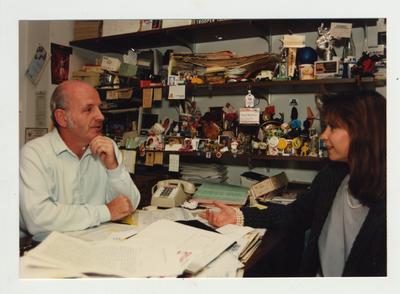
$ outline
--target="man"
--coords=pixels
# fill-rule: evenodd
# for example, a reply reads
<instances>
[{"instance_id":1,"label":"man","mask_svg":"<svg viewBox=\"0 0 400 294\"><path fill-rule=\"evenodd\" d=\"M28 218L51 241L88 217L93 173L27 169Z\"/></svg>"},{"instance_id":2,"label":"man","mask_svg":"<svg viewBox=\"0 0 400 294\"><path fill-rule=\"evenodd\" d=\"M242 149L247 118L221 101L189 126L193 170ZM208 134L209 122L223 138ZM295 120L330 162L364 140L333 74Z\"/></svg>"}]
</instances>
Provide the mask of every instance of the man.
<instances>
[{"instance_id":1,"label":"man","mask_svg":"<svg viewBox=\"0 0 400 294\"><path fill-rule=\"evenodd\" d=\"M99 95L95 89L88 84L80 81L72 80L61 83L55 90L50 100L51 115L55 128L50 133L29 142L22 149L20 155L20 227L21 231L32 235L52 231L67 231L80 230L99 225L104 222L118 220L132 213L139 203L140 193L121 163L122 157L114 141L101 135L104 118L99 108L100 102Z\"/></svg>"}]
</instances>

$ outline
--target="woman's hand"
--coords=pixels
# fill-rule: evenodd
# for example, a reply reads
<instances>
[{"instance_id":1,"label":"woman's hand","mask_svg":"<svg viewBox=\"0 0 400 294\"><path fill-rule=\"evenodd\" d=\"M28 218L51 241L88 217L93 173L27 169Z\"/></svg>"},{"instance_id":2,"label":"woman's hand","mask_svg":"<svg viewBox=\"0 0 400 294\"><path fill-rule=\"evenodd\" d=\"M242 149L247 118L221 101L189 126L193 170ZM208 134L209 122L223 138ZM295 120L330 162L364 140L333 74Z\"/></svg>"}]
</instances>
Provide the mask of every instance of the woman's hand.
<instances>
[{"instance_id":1,"label":"woman's hand","mask_svg":"<svg viewBox=\"0 0 400 294\"><path fill-rule=\"evenodd\" d=\"M236 213L235 209L222 203L223 202L215 201L212 203L221 210L217 212L210 210L212 209L208 209L204 212L200 214L200 218L201 217L205 219L212 225L216 227L220 227L225 225L228 224L236 224Z\"/></svg>"}]
</instances>

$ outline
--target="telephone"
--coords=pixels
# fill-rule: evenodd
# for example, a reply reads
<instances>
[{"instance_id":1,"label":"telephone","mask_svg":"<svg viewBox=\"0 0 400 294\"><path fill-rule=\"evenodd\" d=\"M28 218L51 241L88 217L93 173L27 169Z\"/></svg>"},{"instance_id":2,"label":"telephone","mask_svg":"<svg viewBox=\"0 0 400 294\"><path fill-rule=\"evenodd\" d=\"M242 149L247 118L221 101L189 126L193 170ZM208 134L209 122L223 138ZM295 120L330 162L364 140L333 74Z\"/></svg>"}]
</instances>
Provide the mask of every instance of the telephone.
<instances>
[{"instance_id":1,"label":"telephone","mask_svg":"<svg viewBox=\"0 0 400 294\"><path fill-rule=\"evenodd\" d=\"M181 205L189 196L189 194L193 194L196 189L193 183L177 179L170 179L166 180L160 181L152 187L152 194L151 205L161 207L167 208L174 207Z\"/></svg>"}]
</instances>

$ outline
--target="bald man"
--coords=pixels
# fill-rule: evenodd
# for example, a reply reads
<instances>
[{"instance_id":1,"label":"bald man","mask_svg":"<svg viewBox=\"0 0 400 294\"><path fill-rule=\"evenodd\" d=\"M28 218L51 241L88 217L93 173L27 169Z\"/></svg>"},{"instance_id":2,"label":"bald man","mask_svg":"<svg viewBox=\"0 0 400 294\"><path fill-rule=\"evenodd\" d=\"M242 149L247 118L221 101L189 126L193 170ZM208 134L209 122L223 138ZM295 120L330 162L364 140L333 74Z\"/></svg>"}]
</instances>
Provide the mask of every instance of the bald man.
<instances>
[{"instance_id":1,"label":"bald man","mask_svg":"<svg viewBox=\"0 0 400 294\"><path fill-rule=\"evenodd\" d=\"M55 127L50 133L29 142L23 147L20 153L20 229L23 233L32 235L54 231L69 231L80 230L99 225L104 222L120 219L132 213L139 203L140 193L122 164L122 156L114 141L102 135L104 117L99 108L101 102L97 91L90 85L80 81L72 80L61 83L55 90L50 101L51 116Z\"/></svg>"}]
</instances>

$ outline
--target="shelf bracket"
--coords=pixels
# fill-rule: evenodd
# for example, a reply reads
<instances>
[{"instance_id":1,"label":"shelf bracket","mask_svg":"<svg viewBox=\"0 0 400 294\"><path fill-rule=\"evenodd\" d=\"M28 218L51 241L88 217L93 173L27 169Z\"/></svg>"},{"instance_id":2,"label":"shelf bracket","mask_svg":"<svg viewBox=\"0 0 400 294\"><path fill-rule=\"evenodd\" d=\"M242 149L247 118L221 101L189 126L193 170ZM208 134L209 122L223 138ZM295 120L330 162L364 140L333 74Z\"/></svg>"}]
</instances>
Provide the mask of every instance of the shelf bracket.
<instances>
[{"instance_id":1,"label":"shelf bracket","mask_svg":"<svg viewBox=\"0 0 400 294\"><path fill-rule=\"evenodd\" d=\"M192 54L194 51L194 44L189 42L183 38L176 34L171 33L167 33L167 35L173 38L182 46L188 48L191 52Z\"/></svg>"},{"instance_id":2,"label":"shelf bracket","mask_svg":"<svg viewBox=\"0 0 400 294\"><path fill-rule=\"evenodd\" d=\"M247 159L247 164L249 169L255 168L254 167L254 165L252 161L252 157L250 156L248 156Z\"/></svg>"},{"instance_id":3,"label":"shelf bracket","mask_svg":"<svg viewBox=\"0 0 400 294\"><path fill-rule=\"evenodd\" d=\"M269 28L267 33L260 25L253 21L250 21L250 24L259 32L257 36L263 39L267 42L268 48L268 52L271 53L272 51L272 36L271 31Z\"/></svg>"}]
</instances>

